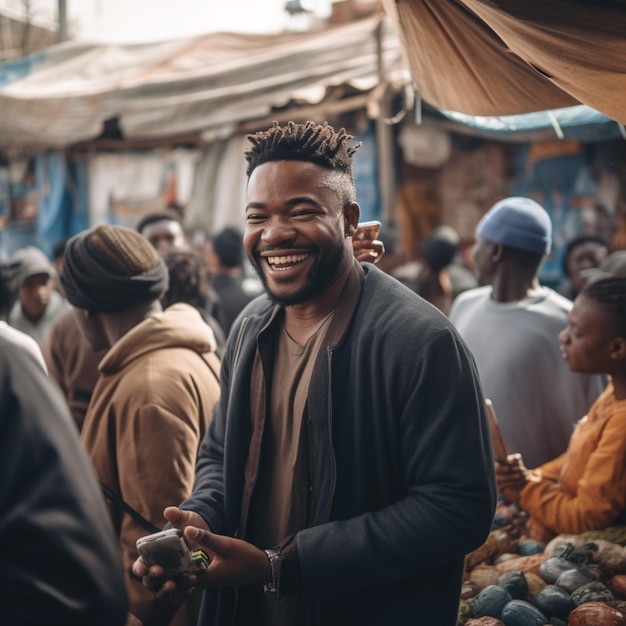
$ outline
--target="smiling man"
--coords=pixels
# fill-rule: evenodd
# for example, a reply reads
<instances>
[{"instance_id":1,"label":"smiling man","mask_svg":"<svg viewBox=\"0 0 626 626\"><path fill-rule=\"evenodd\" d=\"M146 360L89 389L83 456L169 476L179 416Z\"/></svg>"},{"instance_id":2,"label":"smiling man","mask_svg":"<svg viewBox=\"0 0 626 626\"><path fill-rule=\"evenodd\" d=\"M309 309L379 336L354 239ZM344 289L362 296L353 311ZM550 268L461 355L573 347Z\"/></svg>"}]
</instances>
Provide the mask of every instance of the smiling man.
<instances>
[{"instance_id":1,"label":"smiling man","mask_svg":"<svg viewBox=\"0 0 626 626\"><path fill-rule=\"evenodd\" d=\"M495 504L494 470L480 388L472 357L447 319L413 292L368 263L360 264L354 257L351 236L360 218L351 166L356 149L346 131L310 122L278 126L251 136L244 247L267 292L245 308L231 331L223 364L221 399L200 452L194 494L179 507L166 508L165 517L211 557L211 565L195 586L218 587L208 591L200 624L345 625L413 624L419 614L420 624L456 625L464 555L482 544L489 531ZM136 576L161 574L159 566L147 570L141 559L133 565ZM176 588L169 580L162 591Z\"/></svg>"}]
</instances>

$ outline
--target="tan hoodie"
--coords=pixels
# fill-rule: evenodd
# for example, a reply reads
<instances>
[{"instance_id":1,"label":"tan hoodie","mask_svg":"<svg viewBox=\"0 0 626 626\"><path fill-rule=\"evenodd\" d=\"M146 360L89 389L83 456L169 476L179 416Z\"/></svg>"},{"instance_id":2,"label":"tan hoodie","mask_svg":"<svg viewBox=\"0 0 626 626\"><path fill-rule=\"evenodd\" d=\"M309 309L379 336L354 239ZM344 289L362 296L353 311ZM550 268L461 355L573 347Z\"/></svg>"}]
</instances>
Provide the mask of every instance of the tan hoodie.
<instances>
[{"instance_id":1,"label":"tan hoodie","mask_svg":"<svg viewBox=\"0 0 626 626\"><path fill-rule=\"evenodd\" d=\"M163 510L166 506L177 505L190 495L193 486L196 457L219 395L219 383L214 372L219 373L219 360L214 353L216 344L213 332L194 308L184 304L175 304L163 312L150 317L133 328L114 344L99 365L100 377L95 387L83 427L82 438L100 481L158 528L164 525ZM155 596L129 573L136 556L136 539L149 533L114 503L108 505L120 542L129 596L131 613L145 625L168 623L163 621L163 605L156 607ZM194 623L189 620L175 623Z\"/></svg>"}]
</instances>

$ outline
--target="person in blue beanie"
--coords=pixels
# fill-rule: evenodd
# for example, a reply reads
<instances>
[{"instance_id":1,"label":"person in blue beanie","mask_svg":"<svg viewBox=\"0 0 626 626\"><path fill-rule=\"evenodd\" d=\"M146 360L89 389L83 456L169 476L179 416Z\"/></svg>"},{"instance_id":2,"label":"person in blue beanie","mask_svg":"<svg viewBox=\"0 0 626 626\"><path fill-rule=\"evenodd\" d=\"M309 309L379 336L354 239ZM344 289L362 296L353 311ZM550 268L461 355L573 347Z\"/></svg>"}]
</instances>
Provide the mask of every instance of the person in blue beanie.
<instances>
[{"instance_id":1,"label":"person in blue beanie","mask_svg":"<svg viewBox=\"0 0 626 626\"><path fill-rule=\"evenodd\" d=\"M560 455L566 448L575 422L584 414L605 387L603 377L572 373L561 357L558 335L565 328L572 302L539 282L539 273L543 259L551 250L552 228L550 217L543 207L531 198L510 197L497 202L483 217L476 228L477 239L473 254L481 287L464 292L453 303L449 317L471 349L476 360L484 393L493 403L505 443L511 453L520 453L531 467L536 467Z\"/></svg>"}]
</instances>

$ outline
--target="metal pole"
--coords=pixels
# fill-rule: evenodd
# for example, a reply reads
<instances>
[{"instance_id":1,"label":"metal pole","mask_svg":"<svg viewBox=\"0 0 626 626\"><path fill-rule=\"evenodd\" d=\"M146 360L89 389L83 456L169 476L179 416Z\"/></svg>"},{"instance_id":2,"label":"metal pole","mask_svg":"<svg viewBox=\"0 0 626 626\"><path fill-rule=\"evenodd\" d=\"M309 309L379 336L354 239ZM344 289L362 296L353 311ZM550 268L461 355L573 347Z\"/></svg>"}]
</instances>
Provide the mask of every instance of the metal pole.
<instances>
[{"instance_id":1,"label":"metal pole","mask_svg":"<svg viewBox=\"0 0 626 626\"><path fill-rule=\"evenodd\" d=\"M67 26L67 0L58 0L58 22L57 41L60 43L65 41L68 39Z\"/></svg>"}]
</instances>

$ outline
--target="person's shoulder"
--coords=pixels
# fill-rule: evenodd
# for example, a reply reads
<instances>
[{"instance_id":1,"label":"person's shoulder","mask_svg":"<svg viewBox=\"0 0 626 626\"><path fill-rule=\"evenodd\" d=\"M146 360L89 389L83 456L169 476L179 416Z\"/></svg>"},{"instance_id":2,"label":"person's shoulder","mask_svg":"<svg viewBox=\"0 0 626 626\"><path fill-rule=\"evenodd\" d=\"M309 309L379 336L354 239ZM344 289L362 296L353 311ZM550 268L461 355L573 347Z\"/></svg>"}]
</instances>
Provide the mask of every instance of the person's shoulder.
<instances>
[{"instance_id":1,"label":"person's shoulder","mask_svg":"<svg viewBox=\"0 0 626 626\"><path fill-rule=\"evenodd\" d=\"M0 325L0 353L3 362L2 367L5 372L12 369L30 373L34 371L43 373L47 378L47 368L40 347L34 339L25 333L2 322Z\"/></svg>"},{"instance_id":2,"label":"person's shoulder","mask_svg":"<svg viewBox=\"0 0 626 626\"><path fill-rule=\"evenodd\" d=\"M366 274L360 306L359 320L375 320L379 332L383 332L383 328L394 329L401 329L408 334L414 332L423 337L425 332L429 331L433 332L451 326L446 316L429 302L402 283L372 265L364 264L370 266L365 268Z\"/></svg>"},{"instance_id":3,"label":"person's shoulder","mask_svg":"<svg viewBox=\"0 0 626 626\"><path fill-rule=\"evenodd\" d=\"M557 309L567 314L571 309L574 303L570 299L559 293L550 287L545 286L542 288L545 298L545 302Z\"/></svg>"},{"instance_id":4,"label":"person's shoulder","mask_svg":"<svg viewBox=\"0 0 626 626\"><path fill-rule=\"evenodd\" d=\"M17 329L12 327L4 322L0 322L0 338L2 341L3 352L12 350L21 351L28 353L36 359L39 364L43 364L43 357L38 343L29 335Z\"/></svg>"},{"instance_id":5,"label":"person's shoulder","mask_svg":"<svg viewBox=\"0 0 626 626\"><path fill-rule=\"evenodd\" d=\"M454 302L460 303L480 301L483 300L488 300L491 298L492 288L489 284L488 285L480 286L469 289L462 292L455 298Z\"/></svg>"},{"instance_id":6,"label":"person's shoulder","mask_svg":"<svg viewBox=\"0 0 626 626\"><path fill-rule=\"evenodd\" d=\"M454 324L458 316L463 314L469 310L474 310L481 307L491 299L492 287L489 285L469 289L458 294L453 300L449 315Z\"/></svg>"},{"instance_id":7,"label":"person's shoulder","mask_svg":"<svg viewBox=\"0 0 626 626\"><path fill-rule=\"evenodd\" d=\"M261 294L251 296L251 300L247 303L237 317L236 323L233 324L233 327L243 319L263 321L273 310L275 305L270 299L265 292L259 293Z\"/></svg>"},{"instance_id":8,"label":"person's shoulder","mask_svg":"<svg viewBox=\"0 0 626 626\"><path fill-rule=\"evenodd\" d=\"M396 310L399 310L406 306L413 308L422 306L422 298L411 289L397 279L380 270L374 265L367 263L362 264L365 271L365 279L363 285L363 292L362 296L368 303L367 307L377 308L379 307L389 309L389 303L393 302Z\"/></svg>"}]
</instances>

